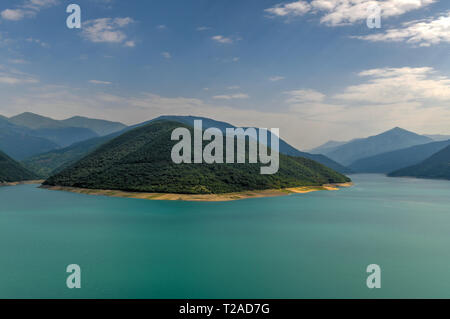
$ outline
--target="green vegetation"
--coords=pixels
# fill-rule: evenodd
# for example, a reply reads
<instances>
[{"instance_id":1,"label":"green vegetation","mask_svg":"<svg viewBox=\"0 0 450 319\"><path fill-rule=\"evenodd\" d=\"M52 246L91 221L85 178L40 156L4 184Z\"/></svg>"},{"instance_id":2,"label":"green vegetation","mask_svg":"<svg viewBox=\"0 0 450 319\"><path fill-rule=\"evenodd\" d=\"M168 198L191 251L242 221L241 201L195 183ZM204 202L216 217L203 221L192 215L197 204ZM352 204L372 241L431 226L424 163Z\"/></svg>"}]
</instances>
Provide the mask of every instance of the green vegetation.
<instances>
[{"instance_id":1,"label":"green vegetation","mask_svg":"<svg viewBox=\"0 0 450 319\"><path fill-rule=\"evenodd\" d=\"M277 189L289 187L312 186L334 183L348 182L350 179L316 162L305 158L280 155L280 168L277 174L271 175L260 175L260 164L174 164L171 159L171 150L176 141L171 141L171 134L174 129L181 126L187 127L193 133L192 127L171 121L157 121L132 130L104 144L76 163L49 178L44 184L46 185L145 192L177 193L182 194L201 194L238 192L249 190Z\"/></svg>"},{"instance_id":2,"label":"green vegetation","mask_svg":"<svg viewBox=\"0 0 450 319\"><path fill-rule=\"evenodd\" d=\"M37 176L23 167L4 153L0 151L0 183L5 182L15 182L27 180L32 180L37 178Z\"/></svg>"},{"instance_id":3,"label":"green vegetation","mask_svg":"<svg viewBox=\"0 0 450 319\"><path fill-rule=\"evenodd\" d=\"M398 170L389 174L389 176L394 177L412 177L434 179L445 179L450 180L450 146L447 146L446 148L433 155L429 158L419 164Z\"/></svg>"}]
</instances>

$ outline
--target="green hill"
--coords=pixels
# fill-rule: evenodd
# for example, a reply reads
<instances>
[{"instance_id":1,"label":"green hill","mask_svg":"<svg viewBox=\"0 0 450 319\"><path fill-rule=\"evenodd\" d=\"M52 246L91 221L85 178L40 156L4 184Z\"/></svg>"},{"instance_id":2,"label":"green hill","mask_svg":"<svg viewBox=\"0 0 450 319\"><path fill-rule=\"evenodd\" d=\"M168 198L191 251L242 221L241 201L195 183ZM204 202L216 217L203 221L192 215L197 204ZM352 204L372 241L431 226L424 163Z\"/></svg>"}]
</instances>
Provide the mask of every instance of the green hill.
<instances>
[{"instance_id":1,"label":"green hill","mask_svg":"<svg viewBox=\"0 0 450 319\"><path fill-rule=\"evenodd\" d=\"M389 174L389 176L394 177L412 177L434 179L445 179L450 180L450 146L447 147L419 164L398 170Z\"/></svg>"},{"instance_id":2,"label":"green hill","mask_svg":"<svg viewBox=\"0 0 450 319\"><path fill-rule=\"evenodd\" d=\"M390 172L417 164L423 161L446 147L450 144L450 140L445 141L429 143L415 146L404 149L385 153L362 159L357 161L350 165L350 168L354 171L360 173L382 173L386 174Z\"/></svg>"},{"instance_id":3,"label":"green hill","mask_svg":"<svg viewBox=\"0 0 450 319\"><path fill-rule=\"evenodd\" d=\"M77 143L65 148L51 151L41 154L35 155L25 159L23 163L26 167L37 173L44 178L48 177L82 158L106 142L128 131L154 122L160 120L166 120L183 123L189 126L193 125L194 120L199 119L203 120L203 128L206 129L210 127L218 128L223 131L227 128L235 128L231 124L206 118L189 116L163 116L158 118L125 128L124 130L102 137L92 139ZM287 143L280 139L280 153L287 155L303 157L316 161L332 169L341 173L349 173L351 171L345 167L322 155L311 154L299 151Z\"/></svg>"},{"instance_id":4,"label":"green hill","mask_svg":"<svg viewBox=\"0 0 450 319\"><path fill-rule=\"evenodd\" d=\"M251 190L276 189L288 187L322 185L328 183L348 182L348 178L318 163L308 159L280 155L280 168L277 174L271 175L260 175L260 164L174 164L171 159L171 151L176 142L171 140L171 132L178 127L187 127L193 135L192 127L171 121L157 121L132 130L104 144L90 154L73 165L50 177L44 184L52 185L98 189L107 189L131 191L196 194L223 193Z\"/></svg>"},{"instance_id":5,"label":"green hill","mask_svg":"<svg viewBox=\"0 0 450 319\"><path fill-rule=\"evenodd\" d=\"M17 162L12 159L4 153L0 151L0 183L5 182L12 182L36 179L36 175L23 167Z\"/></svg>"}]
</instances>

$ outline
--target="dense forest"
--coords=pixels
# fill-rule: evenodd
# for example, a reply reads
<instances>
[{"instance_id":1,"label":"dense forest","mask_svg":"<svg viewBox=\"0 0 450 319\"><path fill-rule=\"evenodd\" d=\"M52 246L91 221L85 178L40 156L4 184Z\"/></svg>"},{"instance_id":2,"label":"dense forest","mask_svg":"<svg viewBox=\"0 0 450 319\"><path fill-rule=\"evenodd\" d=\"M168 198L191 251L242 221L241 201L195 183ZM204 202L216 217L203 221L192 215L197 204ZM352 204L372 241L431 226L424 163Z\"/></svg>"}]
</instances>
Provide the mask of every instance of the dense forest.
<instances>
[{"instance_id":1,"label":"dense forest","mask_svg":"<svg viewBox=\"0 0 450 319\"><path fill-rule=\"evenodd\" d=\"M163 120L154 122L130 131L104 144L81 160L49 178L44 184L52 185L98 189L107 189L131 191L195 194L224 193L250 190L277 189L289 187L322 185L328 183L337 183L350 181L347 177L314 161L305 158L288 156L280 154L280 168L277 174L271 175L260 175L261 164L176 164L172 162L171 155L172 148L178 142L170 140L172 132L175 128L182 127L188 128L193 136L193 128L178 122L167 121Z\"/></svg>"}]
</instances>

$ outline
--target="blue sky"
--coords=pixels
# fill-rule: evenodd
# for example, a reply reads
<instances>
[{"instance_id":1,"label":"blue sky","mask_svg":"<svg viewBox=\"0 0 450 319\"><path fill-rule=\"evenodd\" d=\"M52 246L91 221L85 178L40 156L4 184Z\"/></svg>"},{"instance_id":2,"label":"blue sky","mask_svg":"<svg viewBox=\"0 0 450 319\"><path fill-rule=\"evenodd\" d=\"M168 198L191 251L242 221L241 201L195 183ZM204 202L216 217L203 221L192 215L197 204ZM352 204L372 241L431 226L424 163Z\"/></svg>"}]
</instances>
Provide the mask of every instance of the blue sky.
<instances>
[{"instance_id":1,"label":"blue sky","mask_svg":"<svg viewBox=\"0 0 450 319\"><path fill-rule=\"evenodd\" d=\"M280 134L295 146L306 149L331 139L342 140L375 134L398 125L417 132L450 134L450 6L447 0L315 0L311 1L227 0L158 1L120 0L19 0L13 1L3 0L0 5L0 114L8 116L27 111L58 118L80 115L121 121L127 124L137 123L164 114L201 115L242 125L280 128ZM66 6L72 2L80 5L82 12L82 28L78 30L66 28ZM376 2L382 10L380 29L369 29L366 24L367 6Z\"/></svg>"}]
</instances>

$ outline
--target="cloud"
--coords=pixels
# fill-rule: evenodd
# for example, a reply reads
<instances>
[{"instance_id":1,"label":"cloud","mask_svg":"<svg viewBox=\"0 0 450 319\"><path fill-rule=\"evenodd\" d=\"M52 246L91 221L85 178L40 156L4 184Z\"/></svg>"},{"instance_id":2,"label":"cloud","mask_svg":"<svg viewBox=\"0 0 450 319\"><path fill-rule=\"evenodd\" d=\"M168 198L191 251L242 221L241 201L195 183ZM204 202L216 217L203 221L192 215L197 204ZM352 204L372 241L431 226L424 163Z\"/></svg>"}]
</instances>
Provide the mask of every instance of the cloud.
<instances>
[{"instance_id":1,"label":"cloud","mask_svg":"<svg viewBox=\"0 0 450 319\"><path fill-rule=\"evenodd\" d=\"M48 43L44 42L39 39L31 38L32 37L28 38L27 37L26 41L31 43L35 43L45 48L49 48L51 46Z\"/></svg>"},{"instance_id":2,"label":"cloud","mask_svg":"<svg viewBox=\"0 0 450 319\"><path fill-rule=\"evenodd\" d=\"M240 86L234 85L235 86L230 86L226 88L229 90L235 90L240 89Z\"/></svg>"},{"instance_id":3,"label":"cloud","mask_svg":"<svg viewBox=\"0 0 450 319\"><path fill-rule=\"evenodd\" d=\"M412 68L407 66L402 68L384 68L367 70L359 73L359 77L367 79L365 83L351 86L345 89L343 93L337 94L335 98L357 103L364 102L370 104L384 104L421 101L425 100L430 101L443 101L450 102L450 78L445 76L439 76L433 68L428 67Z\"/></svg>"},{"instance_id":4,"label":"cloud","mask_svg":"<svg viewBox=\"0 0 450 319\"><path fill-rule=\"evenodd\" d=\"M37 78L31 75L27 74L12 68L10 68L0 65L0 86L3 84L10 86L11 85L16 85L29 84L38 83L39 81Z\"/></svg>"},{"instance_id":5,"label":"cloud","mask_svg":"<svg viewBox=\"0 0 450 319\"><path fill-rule=\"evenodd\" d=\"M232 44L234 42L232 38L228 37L225 37L221 35L217 35L210 38L216 42L223 44Z\"/></svg>"},{"instance_id":6,"label":"cloud","mask_svg":"<svg viewBox=\"0 0 450 319\"><path fill-rule=\"evenodd\" d=\"M162 52L161 55L163 57L166 59L171 59L172 57L172 55L168 52Z\"/></svg>"},{"instance_id":7,"label":"cloud","mask_svg":"<svg viewBox=\"0 0 450 319\"><path fill-rule=\"evenodd\" d=\"M389 29L383 33L367 35L368 36L356 36L353 38L356 38L373 42L400 42L404 41L408 43L417 44L420 46L429 46L444 43L450 43L450 11L446 14L437 18L431 18L424 20L413 21L403 24L404 27Z\"/></svg>"},{"instance_id":8,"label":"cloud","mask_svg":"<svg viewBox=\"0 0 450 319\"><path fill-rule=\"evenodd\" d=\"M269 80L269 81L274 82L280 81L285 79L285 77L281 76L272 76L274 77L270 77Z\"/></svg>"},{"instance_id":9,"label":"cloud","mask_svg":"<svg viewBox=\"0 0 450 319\"><path fill-rule=\"evenodd\" d=\"M264 10L272 17L282 17L289 18L301 16L308 13L321 15L320 22L330 26L338 26L356 23L367 19L368 15L368 10L375 5L379 5L384 18L398 16L410 11L422 8L436 2L436 0L386 0L382 1L368 0L314 0L310 2L300 0L293 2L280 4Z\"/></svg>"},{"instance_id":10,"label":"cloud","mask_svg":"<svg viewBox=\"0 0 450 319\"><path fill-rule=\"evenodd\" d=\"M163 24L162 24L155 27L159 30L166 30L167 28L167 26Z\"/></svg>"},{"instance_id":11,"label":"cloud","mask_svg":"<svg viewBox=\"0 0 450 319\"><path fill-rule=\"evenodd\" d=\"M250 97L246 94L242 93L237 93L239 94L225 95L221 95L213 96L213 99L224 100L241 99L247 99Z\"/></svg>"},{"instance_id":12,"label":"cloud","mask_svg":"<svg viewBox=\"0 0 450 319\"><path fill-rule=\"evenodd\" d=\"M25 60L21 59L9 59L8 61L13 64L28 64L29 62Z\"/></svg>"},{"instance_id":13,"label":"cloud","mask_svg":"<svg viewBox=\"0 0 450 319\"><path fill-rule=\"evenodd\" d=\"M201 27L197 27L196 30L199 31L206 31L211 29L210 27L204 26L199 26Z\"/></svg>"},{"instance_id":14,"label":"cloud","mask_svg":"<svg viewBox=\"0 0 450 319\"><path fill-rule=\"evenodd\" d=\"M110 85L113 83L111 82L106 81L94 80L89 80L89 83L99 85Z\"/></svg>"},{"instance_id":15,"label":"cloud","mask_svg":"<svg viewBox=\"0 0 450 319\"><path fill-rule=\"evenodd\" d=\"M134 22L133 18L127 17L123 18L102 18L88 21L84 22L82 30L82 34L84 38L92 42L97 43L122 43L126 46L131 47L136 44L132 41L127 40L128 37L123 30L126 27Z\"/></svg>"},{"instance_id":16,"label":"cloud","mask_svg":"<svg viewBox=\"0 0 450 319\"><path fill-rule=\"evenodd\" d=\"M310 89L302 89L300 90L294 90L285 92L285 94L289 95L290 96L286 102L293 104L297 103L314 102L320 102L324 101L325 95L317 91Z\"/></svg>"},{"instance_id":17,"label":"cloud","mask_svg":"<svg viewBox=\"0 0 450 319\"><path fill-rule=\"evenodd\" d=\"M0 14L1 18L5 20L16 21L22 20L23 18L35 16L41 9L48 7L54 6L59 4L59 0L26 0L23 4L19 5L14 9L7 9L3 10Z\"/></svg>"}]
</instances>

